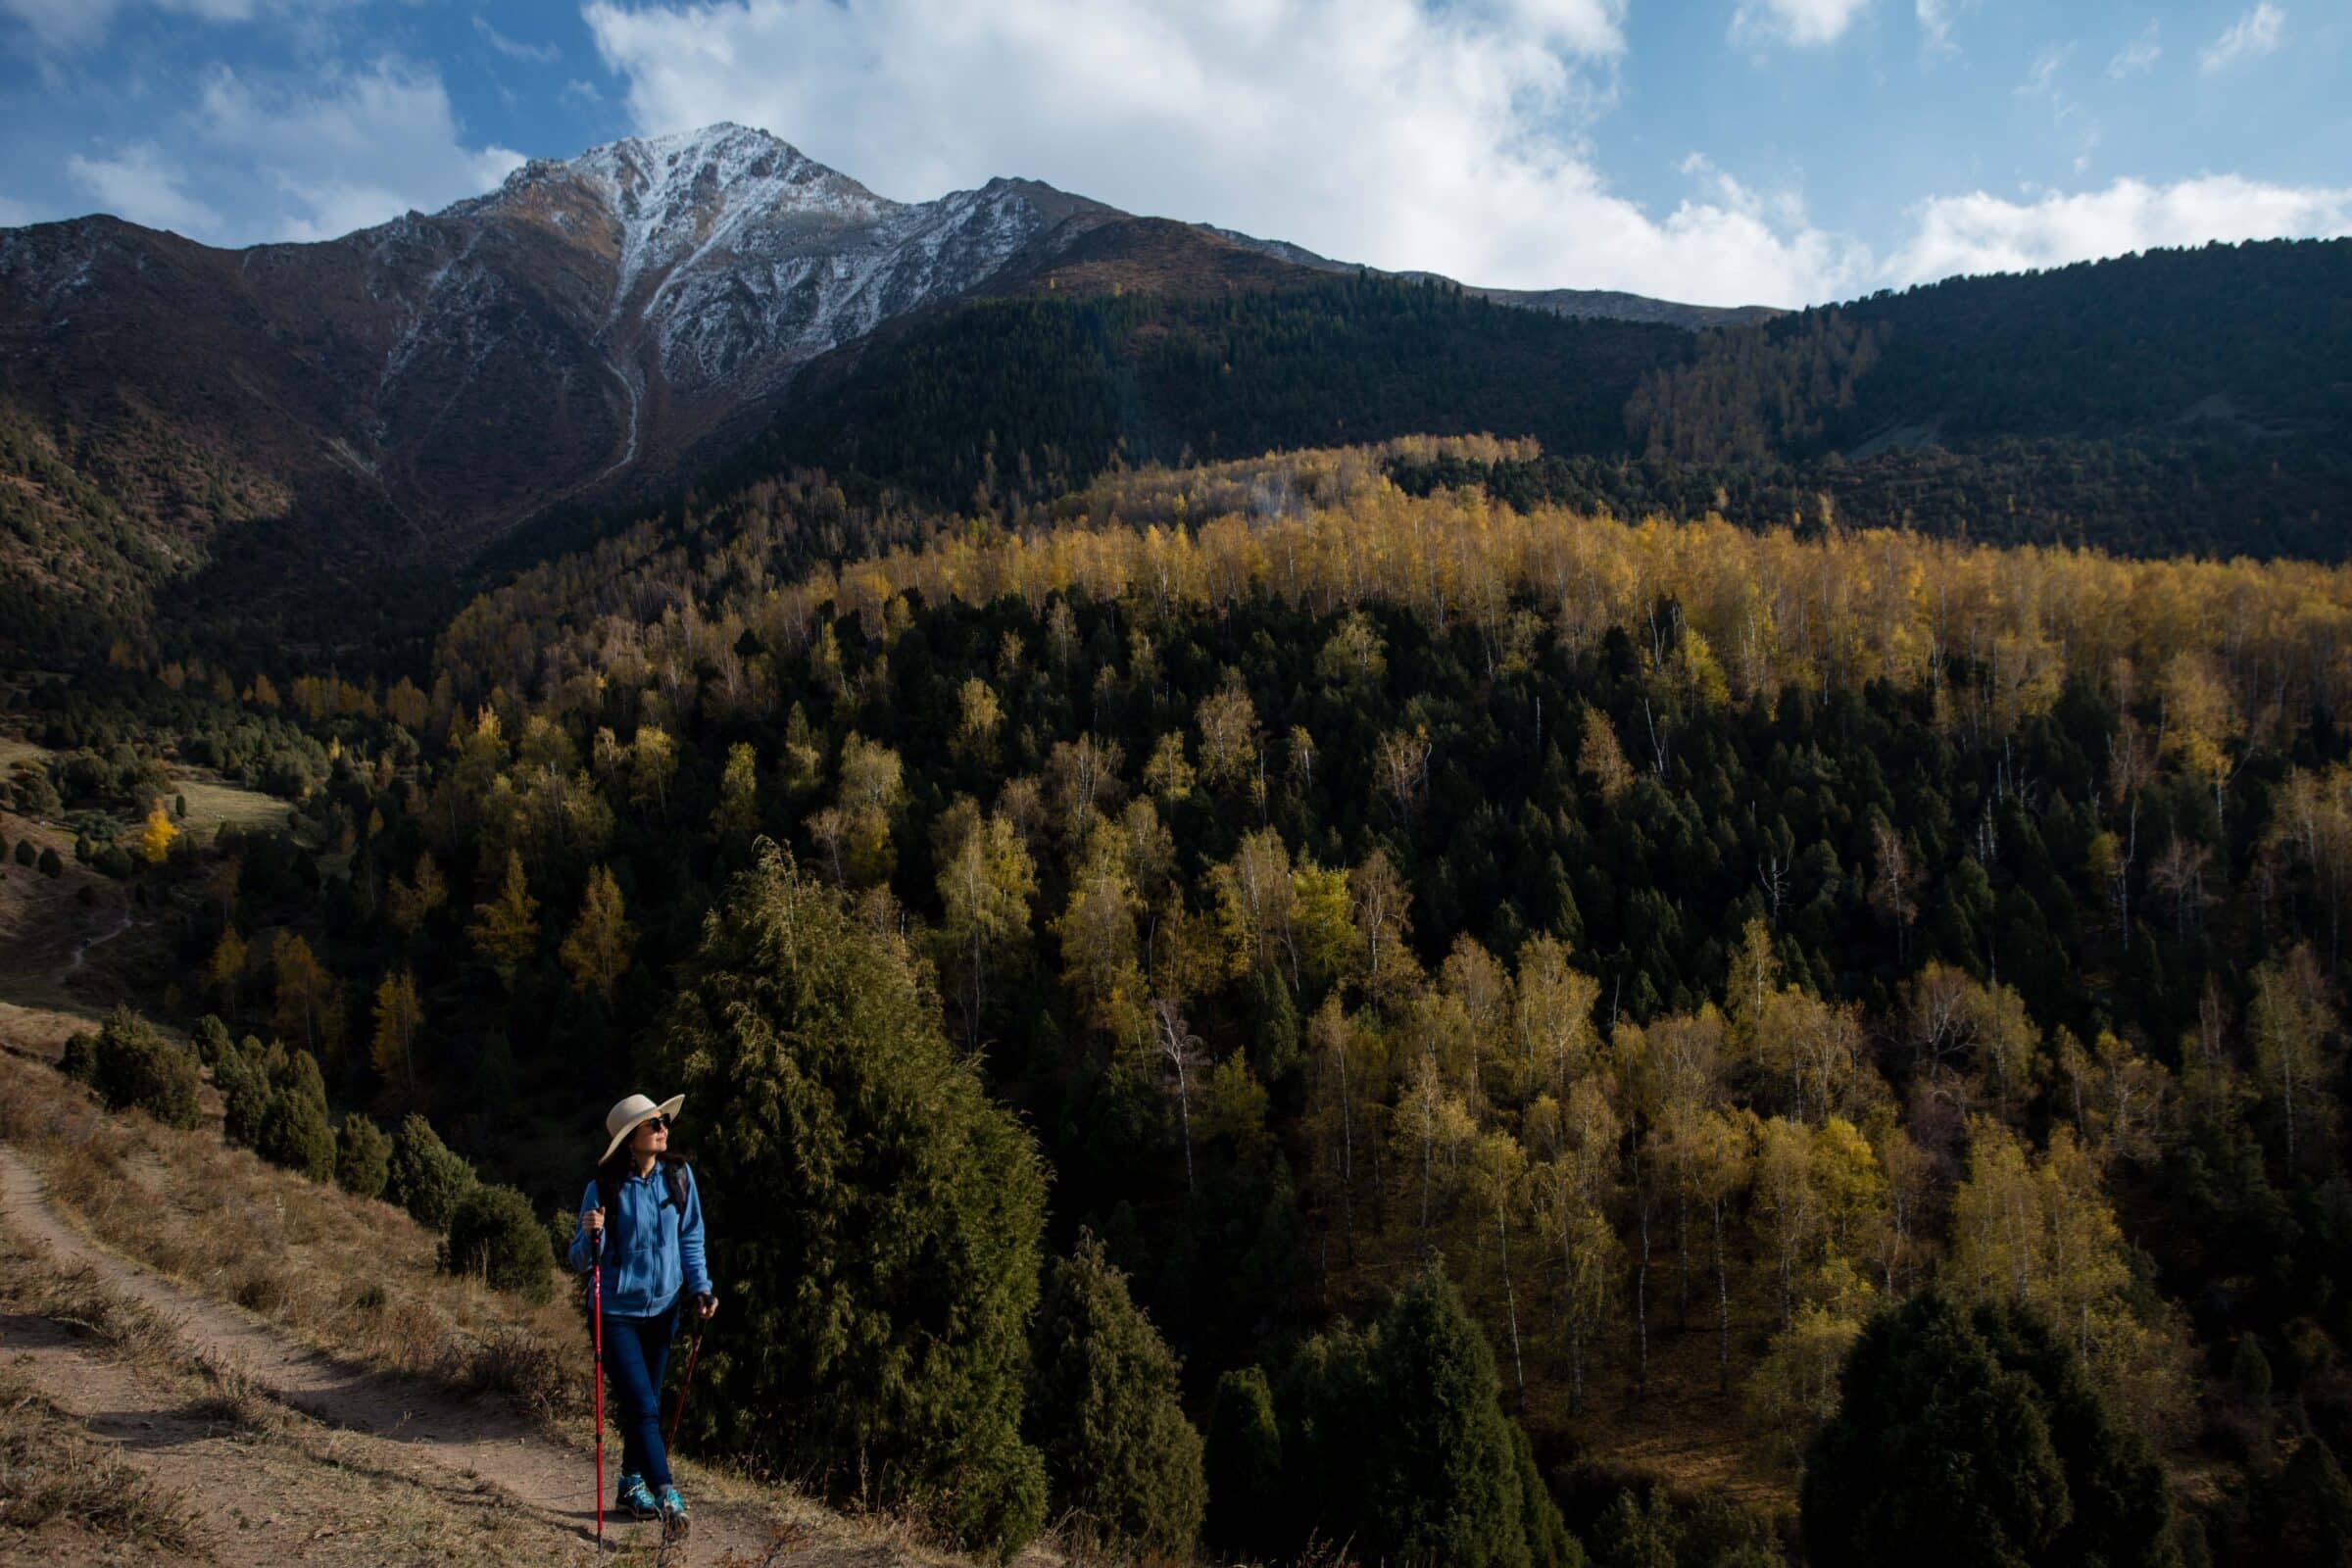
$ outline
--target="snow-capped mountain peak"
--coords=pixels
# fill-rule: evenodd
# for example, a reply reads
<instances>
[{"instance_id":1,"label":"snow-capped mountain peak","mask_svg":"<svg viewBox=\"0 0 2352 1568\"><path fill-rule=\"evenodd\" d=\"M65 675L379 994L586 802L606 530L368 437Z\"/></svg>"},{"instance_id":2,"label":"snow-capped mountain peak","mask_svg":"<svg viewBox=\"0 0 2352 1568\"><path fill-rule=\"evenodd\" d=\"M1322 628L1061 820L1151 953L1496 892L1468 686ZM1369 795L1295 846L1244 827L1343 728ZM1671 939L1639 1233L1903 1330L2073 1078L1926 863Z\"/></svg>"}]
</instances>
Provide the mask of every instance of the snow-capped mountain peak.
<instances>
[{"instance_id":1,"label":"snow-capped mountain peak","mask_svg":"<svg viewBox=\"0 0 2352 1568\"><path fill-rule=\"evenodd\" d=\"M764 130L723 122L663 136L625 138L564 161L535 161L513 172L499 192L452 207L446 217L499 217L551 225L609 268L600 336L616 353L615 376L638 390L660 381L677 393L726 389L755 395L774 385L801 362L873 329L880 321L983 282L1028 242L1089 204L1038 199L1048 188L1006 179L927 202L906 203L883 197Z\"/></svg>"},{"instance_id":2,"label":"snow-capped mountain peak","mask_svg":"<svg viewBox=\"0 0 2352 1568\"><path fill-rule=\"evenodd\" d=\"M1035 181L1005 177L919 202L886 198L760 128L724 122L675 134L622 139L564 160L534 160L486 194L325 241L221 250L103 216L0 231L0 389L60 410L61 426L120 419L125 398L204 451L232 447L254 463L255 495L293 495L306 517L372 516L396 545L464 551L549 508L674 481L790 409L802 367L911 314L983 293L1283 287L1315 262L1165 220L1139 219Z\"/></svg>"}]
</instances>

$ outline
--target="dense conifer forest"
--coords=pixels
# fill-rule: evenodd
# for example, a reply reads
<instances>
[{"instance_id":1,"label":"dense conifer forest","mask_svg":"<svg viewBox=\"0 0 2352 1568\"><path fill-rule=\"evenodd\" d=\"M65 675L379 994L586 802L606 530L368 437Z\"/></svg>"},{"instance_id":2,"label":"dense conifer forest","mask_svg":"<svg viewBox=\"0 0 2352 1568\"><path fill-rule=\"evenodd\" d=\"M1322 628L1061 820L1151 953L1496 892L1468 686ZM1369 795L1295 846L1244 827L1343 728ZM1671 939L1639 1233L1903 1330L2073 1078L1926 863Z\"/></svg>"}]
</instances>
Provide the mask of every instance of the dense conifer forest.
<instances>
[{"instance_id":1,"label":"dense conifer forest","mask_svg":"<svg viewBox=\"0 0 2352 1568\"><path fill-rule=\"evenodd\" d=\"M750 456L748 473L817 465L867 490L895 488L957 510L1004 512L1054 502L1112 464L1185 463L1283 448L1428 433L1535 438L1545 458L1487 474L1403 474L1418 485L1486 477L1498 496L1690 520L1714 511L1747 526L1864 523L1998 542L2092 544L2123 554L2341 558L2352 434L2352 241L2222 244L2018 275L1961 278L1702 334L1618 322L1537 318L1438 286L1370 277L1210 300L1034 296L926 318L812 368L801 403Z\"/></svg>"},{"instance_id":2,"label":"dense conifer forest","mask_svg":"<svg viewBox=\"0 0 2352 1568\"><path fill-rule=\"evenodd\" d=\"M244 455L164 422L125 393L100 416L64 427L13 403L0 416L0 640L39 658L85 660L123 637L167 658L285 649L289 661L395 680L465 597L635 521L663 517L677 531L799 471L826 473L844 502L788 570L892 543L924 518L984 516L1012 527L1076 515L1084 492L1106 473L1422 434L1492 434L1519 444L1503 460L1396 467L1407 489L1483 483L1497 500L1693 522L1713 514L1749 528L1897 527L1992 543L2092 545L2121 555L2343 559L2352 443L2352 240L2216 244L2020 275L1958 279L1707 332L1604 319L1573 320L1482 300L1448 284L1313 272L1276 288L1206 282L1058 289L1034 280L914 314L806 366L749 441L714 440L684 487L665 482L627 508L559 504L461 560L423 548L418 527L359 482L304 498ZM896 526L849 538L851 510Z\"/></svg>"},{"instance_id":3,"label":"dense conifer forest","mask_svg":"<svg viewBox=\"0 0 2352 1568\"><path fill-rule=\"evenodd\" d=\"M2352 1185L2345 1176L2342 903L2352 871L2352 761L2337 714L2352 678L2352 573L2310 562L2150 560L1855 526L1818 511L1773 525L1629 519L1532 441L1418 438L1186 466L1042 466L951 510L807 466L691 499L514 574L441 628L429 663L392 679L147 649L11 694L12 719L56 755L12 775L20 813L82 812L91 847L174 935L158 1005L271 1095L312 1081L352 1147L396 1122L412 1167L437 1170L424 1123L567 1236L581 1140L621 1081L680 1089L742 1337L713 1344L693 1439L925 1510L963 1541L1007 1548L1065 1514L1123 1548L1286 1560L1578 1563L2311 1561L2347 1504ZM141 821L167 746L287 797L298 823L191 846ZM1920 1485L1947 1453L1997 1450L1977 1494ZM261 1101L248 1134L331 1176L319 1138L275 1133ZM869 448L962 481L953 442ZM996 318L1032 346L1072 317L1024 304ZM1283 321L1274 304L1199 319Z\"/></svg>"}]
</instances>

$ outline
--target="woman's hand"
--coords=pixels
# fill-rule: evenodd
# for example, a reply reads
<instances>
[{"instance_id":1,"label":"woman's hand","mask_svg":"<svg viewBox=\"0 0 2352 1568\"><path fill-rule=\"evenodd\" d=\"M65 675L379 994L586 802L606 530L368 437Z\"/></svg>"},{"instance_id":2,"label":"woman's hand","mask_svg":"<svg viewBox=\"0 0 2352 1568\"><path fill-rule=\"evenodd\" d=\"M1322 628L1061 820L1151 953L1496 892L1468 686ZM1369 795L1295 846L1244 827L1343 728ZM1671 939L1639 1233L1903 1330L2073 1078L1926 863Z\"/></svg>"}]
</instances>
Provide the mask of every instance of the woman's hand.
<instances>
[{"instance_id":1,"label":"woman's hand","mask_svg":"<svg viewBox=\"0 0 2352 1568\"><path fill-rule=\"evenodd\" d=\"M705 1293L697 1296L696 1300L699 1319L707 1320L713 1316L717 1309L718 1303L715 1295Z\"/></svg>"},{"instance_id":2,"label":"woman's hand","mask_svg":"<svg viewBox=\"0 0 2352 1568\"><path fill-rule=\"evenodd\" d=\"M585 1233L593 1244L601 1237L604 1221L604 1212L601 1206L587 1210L583 1217L583 1226Z\"/></svg>"}]
</instances>

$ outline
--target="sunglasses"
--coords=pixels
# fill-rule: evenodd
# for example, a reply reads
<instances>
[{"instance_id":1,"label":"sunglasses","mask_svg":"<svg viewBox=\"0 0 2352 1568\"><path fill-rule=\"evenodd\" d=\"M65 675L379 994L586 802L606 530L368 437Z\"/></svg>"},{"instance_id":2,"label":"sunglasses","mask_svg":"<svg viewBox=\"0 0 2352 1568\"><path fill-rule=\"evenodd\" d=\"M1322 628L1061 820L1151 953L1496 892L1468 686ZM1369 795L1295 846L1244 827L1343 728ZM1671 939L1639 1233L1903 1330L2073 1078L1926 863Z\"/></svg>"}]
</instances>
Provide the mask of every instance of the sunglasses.
<instances>
[{"instance_id":1,"label":"sunglasses","mask_svg":"<svg viewBox=\"0 0 2352 1568\"><path fill-rule=\"evenodd\" d=\"M657 1115L649 1118L639 1125L658 1131L666 1131L671 1125L669 1117Z\"/></svg>"}]
</instances>

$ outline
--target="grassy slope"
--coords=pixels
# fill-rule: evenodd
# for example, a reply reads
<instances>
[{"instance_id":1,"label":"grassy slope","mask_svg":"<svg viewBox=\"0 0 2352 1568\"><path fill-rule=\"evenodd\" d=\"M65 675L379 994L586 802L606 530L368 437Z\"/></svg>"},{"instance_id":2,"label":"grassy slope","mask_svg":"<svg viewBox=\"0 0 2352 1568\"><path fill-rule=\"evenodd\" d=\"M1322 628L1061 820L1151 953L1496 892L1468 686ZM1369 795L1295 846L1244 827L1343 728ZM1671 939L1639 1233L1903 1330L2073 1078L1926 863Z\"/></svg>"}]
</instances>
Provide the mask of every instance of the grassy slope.
<instances>
[{"instance_id":1,"label":"grassy slope","mask_svg":"<svg viewBox=\"0 0 2352 1568\"><path fill-rule=\"evenodd\" d=\"M72 1222L107 1246L204 1296L244 1306L310 1347L365 1369L418 1378L432 1393L505 1398L537 1418L550 1441L585 1450L590 1383L581 1317L565 1294L540 1306L436 1268L437 1237L389 1204L315 1184L221 1142L216 1117L192 1132L167 1128L140 1114L111 1115L50 1064L37 1014L0 1011L0 1136L38 1169L53 1200ZM956 1568L966 1561L890 1515L839 1517L787 1489L765 1485L720 1465L684 1462L680 1473L695 1494L722 1503L748 1504L790 1522L797 1538L877 1560ZM1025 1564L1059 1560L1050 1540L1024 1552Z\"/></svg>"}]
</instances>

